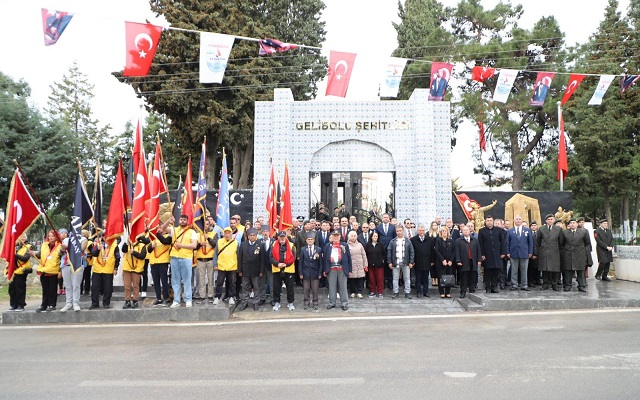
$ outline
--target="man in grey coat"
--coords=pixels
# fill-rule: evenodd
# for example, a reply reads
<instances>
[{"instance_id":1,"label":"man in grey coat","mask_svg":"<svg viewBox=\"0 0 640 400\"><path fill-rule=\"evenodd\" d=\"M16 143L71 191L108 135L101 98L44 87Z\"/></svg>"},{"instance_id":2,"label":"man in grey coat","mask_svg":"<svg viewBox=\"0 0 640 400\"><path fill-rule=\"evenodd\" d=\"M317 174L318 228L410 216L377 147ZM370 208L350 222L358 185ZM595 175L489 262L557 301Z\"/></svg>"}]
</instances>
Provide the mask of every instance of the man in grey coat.
<instances>
[{"instance_id":1,"label":"man in grey coat","mask_svg":"<svg viewBox=\"0 0 640 400\"><path fill-rule=\"evenodd\" d=\"M590 241L588 236L582 231L577 228L577 223L575 219L571 219L569 223L569 228L563 231L560 237L560 241L562 250L562 268L564 291L571 291L571 289L574 270L577 276L578 290L582 292L586 292L586 279L585 270L592 265L592 261L590 253Z\"/></svg>"},{"instance_id":2,"label":"man in grey coat","mask_svg":"<svg viewBox=\"0 0 640 400\"><path fill-rule=\"evenodd\" d=\"M537 230L536 239L536 243L538 251L538 269L542 272L543 280L543 284L540 290L548 290L550 286L555 291L559 290L557 286L561 269L560 242L560 236L562 232L561 228L555 225L555 218L553 214L547 214L545 220L545 224Z\"/></svg>"},{"instance_id":3,"label":"man in grey coat","mask_svg":"<svg viewBox=\"0 0 640 400\"><path fill-rule=\"evenodd\" d=\"M399 297L399 283L400 273L402 272L404 280L405 298L412 299L411 292L410 271L414 264L414 258L415 256L414 249L409 239L404 237L404 228L399 225L396 228L396 237L392 239L387 248L387 253L388 267L393 271L393 300Z\"/></svg>"},{"instance_id":4,"label":"man in grey coat","mask_svg":"<svg viewBox=\"0 0 640 400\"><path fill-rule=\"evenodd\" d=\"M606 219L601 221L600 226L595 230L594 235L597 245L596 249L599 266L595 276L596 279L600 279L603 281L610 281L608 276L610 264L613 260L613 238L611 230L608 229L608 222Z\"/></svg>"}]
</instances>

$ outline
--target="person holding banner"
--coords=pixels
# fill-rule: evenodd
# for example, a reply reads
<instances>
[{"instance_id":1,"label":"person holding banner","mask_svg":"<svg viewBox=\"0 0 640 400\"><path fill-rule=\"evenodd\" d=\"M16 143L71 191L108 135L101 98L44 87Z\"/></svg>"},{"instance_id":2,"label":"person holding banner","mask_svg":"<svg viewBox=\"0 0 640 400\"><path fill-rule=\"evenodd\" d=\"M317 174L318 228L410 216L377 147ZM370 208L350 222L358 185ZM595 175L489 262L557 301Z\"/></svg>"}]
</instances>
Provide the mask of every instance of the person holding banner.
<instances>
[{"instance_id":1,"label":"person holding banner","mask_svg":"<svg viewBox=\"0 0 640 400\"><path fill-rule=\"evenodd\" d=\"M84 275L84 271L86 260L84 256L82 258L81 265L77 268L74 269L70 264L68 252L62 257L61 269L65 290L66 302L65 306L59 310L61 312L66 312L73 308L74 311L80 311L81 309L80 305L81 285ZM83 236L81 236L80 242L80 246L83 256L88 244L88 240ZM64 248L68 248L69 238L65 237L62 243ZM65 236L69 234L66 229L60 229L59 231L61 235Z\"/></svg>"},{"instance_id":2,"label":"person holding banner","mask_svg":"<svg viewBox=\"0 0 640 400\"><path fill-rule=\"evenodd\" d=\"M197 233L189 225L189 216L185 214L181 214L179 221L179 227L175 228L169 225L170 235L173 239L173 247L171 253L171 259L170 263L171 267L172 286L174 293L174 299L171 308L176 308L180 306L181 290L184 285L184 299L187 307L192 307L192 293L191 278L193 259L193 253L197 245ZM164 225L173 224L175 221L172 216Z\"/></svg>"},{"instance_id":3,"label":"person holding banner","mask_svg":"<svg viewBox=\"0 0 640 400\"><path fill-rule=\"evenodd\" d=\"M54 230L50 230L47 236L47 240L43 243L39 253L31 251L31 255L34 256L40 260L40 265L38 269L38 273L40 277L42 289L42 301L41 306L35 312L52 311L56 310L57 298L57 286L58 278L62 276L60 269L60 262L63 254L62 245L58 238Z\"/></svg>"},{"instance_id":4,"label":"person holding banner","mask_svg":"<svg viewBox=\"0 0 640 400\"><path fill-rule=\"evenodd\" d=\"M170 301L169 298L168 272L170 260L170 252L172 239L169 235L165 235L167 229L159 226L154 239L147 247L147 252L150 256L149 261L156 298L154 305L162 305L164 300L168 305Z\"/></svg>"},{"instance_id":5,"label":"person holding banner","mask_svg":"<svg viewBox=\"0 0 640 400\"><path fill-rule=\"evenodd\" d=\"M9 284L10 308L6 311L13 312L23 312L26 305L26 282L28 274L32 272L30 261L31 255L31 245L27 243L27 237L26 233L20 236L19 241L16 246L16 251L15 255L16 263L16 268L13 274L13 278Z\"/></svg>"}]
</instances>

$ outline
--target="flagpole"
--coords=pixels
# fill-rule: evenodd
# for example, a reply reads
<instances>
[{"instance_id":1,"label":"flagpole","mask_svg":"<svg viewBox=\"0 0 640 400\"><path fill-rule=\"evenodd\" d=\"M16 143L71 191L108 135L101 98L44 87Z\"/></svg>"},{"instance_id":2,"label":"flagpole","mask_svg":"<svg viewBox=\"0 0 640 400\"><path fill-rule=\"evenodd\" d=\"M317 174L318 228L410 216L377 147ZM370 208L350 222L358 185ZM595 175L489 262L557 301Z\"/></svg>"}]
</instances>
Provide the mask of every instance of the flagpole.
<instances>
[{"instance_id":1,"label":"flagpole","mask_svg":"<svg viewBox=\"0 0 640 400\"><path fill-rule=\"evenodd\" d=\"M97 199L97 193L98 183L100 171L100 162L98 158L96 166L96 172L94 178L94 189L92 201L92 206L94 210L94 214L92 218L94 227L94 230L97 232L96 228L97 226L95 218L95 210Z\"/></svg>"},{"instance_id":2,"label":"flagpole","mask_svg":"<svg viewBox=\"0 0 640 400\"><path fill-rule=\"evenodd\" d=\"M15 158L14 162L20 173L24 179L25 182L29 188L35 200L37 201L42 213L44 214L46 220L49 225L53 230L59 242L63 242L62 241L58 232L58 231L53 224L45 210L45 208L42 202L33 188L31 184L26 175L19 164Z\"/></svg>"},{"instance_id":3,"label":"flagpole","mask_svg":"<svg viewBox=\"0 0 640 400\"><path fill-rule=\"evenodd\" d=\"M165 186L167 189L166 195L167 197L167 203L171 203L170 195L169 190L169 184L167 179L165 165L163 152L162 151L160 138L158 132L156 135L158 144L160 144L160 158L161 168L164 180ZM180 176L180 180L181 182L181 178ZM173 208L172 211L173 213Z\"/></svg>"},{"instance_id":4,"label":"flagpole","mask_svg":"<svg viewBox=\"0 0 640 400\"><path fill-rule=\"evenodd\" d=\"M560 126L562 118L562 109L561 102L559 101L557 102L558 114L559 131L560 136L564 134L560 128ZM560 183L559 181L560 187L560 191L563 191L563 180L564 182L563 170L559 168L560 176Z\"/></svg>"}]
</instances>

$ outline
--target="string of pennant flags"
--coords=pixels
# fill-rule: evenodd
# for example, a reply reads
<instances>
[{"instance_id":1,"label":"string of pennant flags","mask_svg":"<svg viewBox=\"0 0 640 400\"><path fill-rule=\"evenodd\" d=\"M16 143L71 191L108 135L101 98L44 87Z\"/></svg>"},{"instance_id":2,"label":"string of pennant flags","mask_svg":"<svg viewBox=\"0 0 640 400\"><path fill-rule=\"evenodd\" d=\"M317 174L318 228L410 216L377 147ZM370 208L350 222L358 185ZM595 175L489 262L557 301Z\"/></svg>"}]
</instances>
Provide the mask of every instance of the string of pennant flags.
<instances>
[{"instance_id":1,"label":"string of pennant flags","mask_svg":"<svg viewBox=\"0 0 640 400\"><path fill-rule=\"evenodd\" d=\"M267 38L262 39L157 25L125 21L126 59L123 76L128 77L147 77L164 29L198 33L200 37L199 82L205 84L221 84L224 78L232 48L236 39L258 42L258 56L269 56L302 48L322 51L321 47L287 43ZM554 75L565 74L571 75L561 103L565 105L587 76L599 76L599 81L588 105L600 105L615 77L621 77L621 92L625 92L639 79L640 75L631 75L589 74L492 68L476 66L472 68L472 79L481 82L496 76L496 86L492 97L493 101L506 103L517 76L523 72L537 72L537 77L530 102L530 106L542 106L546 100ZM380 97L396 98L407 62L420 62L431 63L429 101L442 101L445 97L454 67L454 63L436 62L407 58L389 57L381 74L380 89ZM326 92L326 96L346 97L347 92L357 54L330 50ZM62 11L42 9L42 20L45 46L54 45L68 26L74 14Z\"/></svg>"}]
</instances>

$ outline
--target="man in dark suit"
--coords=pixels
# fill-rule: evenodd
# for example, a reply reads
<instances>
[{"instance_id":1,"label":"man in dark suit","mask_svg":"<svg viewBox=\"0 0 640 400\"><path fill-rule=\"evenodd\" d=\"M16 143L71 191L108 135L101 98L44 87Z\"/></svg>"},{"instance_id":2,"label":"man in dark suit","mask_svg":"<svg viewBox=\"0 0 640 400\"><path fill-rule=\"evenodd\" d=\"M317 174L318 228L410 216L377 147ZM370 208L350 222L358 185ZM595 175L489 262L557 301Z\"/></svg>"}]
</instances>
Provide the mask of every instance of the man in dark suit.
<instances>
[{"instance_id":1,"label":"man in dark suit","mask_svg":"<svg viewBox=\"0 0 640 400\"><path fill-rule=\"evenodd\" d=\"M270 237L270 230L267 225L264 225L262 232L263 239L259 240L259 244L262 248L264 259L265 266L264 270L264 274L259 278L259 284L260 300L258 304L262 305L266 303L267 293L267 288L270 294L272 290L271 285L273 276L269 256L272 244L274 240Z\"/></svg>"},{"instance_id":2,"label":"man in dark suit","mask_svg":"<svg viewBox=\"0 0 640 400\"><path fill-rule=\"evenodd\" d=\"M506 256L506 240L504 232L501 228L494 227L494 219L488 214L485 218L485 226L478 231L478 240L481 252L481 257L484 268L484 277L485 289L487 293L499 293L498 278L499 272L503 266L503 261Z\"/></svg>"},{"instance_id":3,"label":"man in dark suit","mask_svg":"<svg viewBox=\"0 0 640 400\"><path fill-rule=\"evenodd\" d=\"M477 277L477 272L481 262L481 254L478 239L473 238L470 234L470 230L468 226L462 227L462 235L455 243L455 262L457 266L460 283L460 298L466 297L467 289L471 293L475 293L475 284L474 277Z\"/></svg>"},{"instance_id":4,"label":"man in dark suit","mask_svg":"<svg viewBox=\"0 0 640 400\"><path fill-rule=\"evenodd\" d=\"M399 294L399 284L400 274L402 273L404 281L405 298L411 299L410 271L413 267L415 258L414 249L409 240L404 237L404 228L399 225L396 228L396 237L391 240L387 249L387 260L389 268L392 272L393 288L393 294L392 299L398 298Z\"/></svg>"},{"instance_id":5,"label":"man in dark suit","mask_svg":"<svg viewBox=\"0 0 640 400\"><path fill-rule=\"evenodd\" d=\"M369 225L366 223L364 223L361 228L362 232L362 233L358 234L357 239L363 246L365 249L370 239L371 235L369 231Z\"/></svg>"},{"instance_id":6,"label":"man in dark suit","mask_svg":"<svg viewBox=\"0 0 640 400\"><path fill-rule=\"evenodd\" d=\"M417 234L410 239L414 249L414 268L416 276L415 283L418 298L424 297L430 297L428 290L429 288L429 274L435 262L435 240L436 238L426 235L426 229L424 225L420 224L417 230Z\"/></svg>"},{"instance_id":7,"label":"man in dark suit","mask_svg":"<svg viewBox=\"0 0 640 400\"><path fill-rule=\"evenodd\" d=\"M346 208L346 204L344 203L342 203L339 210L338 216L342 219L343 217L347 218L347 222L348 221L351 215L350 214L347 210Z\"/></svg>"},{"instance_id":8,"label":"man in dark suit","mask_svg":"<svg viewBox=\"0 0 640 400\"><path fill-rule=\"evenodd\" d=\"M538 226L536 221L532 221L529 226L531 233L533 241L533 251L532 256L529 262L528 269L528 282L529 288L540 284L540 273L538 269L538 250L537 246L536 241Z\"/></svg>"},{"instance_id":9,"label":"man in dark suit","mask_svg":"<svg viewBox=\"0 0 640 400\"><path fill-rule=\"evenodd\" d=\"M257 230L251 227L247 232L248 239L240 244L238 251L238 275L242 280L242 293L241 302L239 307L239 311L246 309L250 300L249 295L252 289L256 292L259 287L259 279L264 275L265 265L265 257L262 246L257 240ZM258 293L255 293L251 300L254 310L258 311L260 298Z\"/></svg>"},{"instance_id":10,"label":"man in dark suit","mask_svg":"<svg viewBox=\"0 0 640 400\"><path fill-rule=\"evenodd\" d=\"M322 249L318 246L314 246L315 236L315 232L307 232L306 244L300 251L300 278L303 282L304 299L303 306L306 311L309 307L312 300L314 310L318 310L319 299L318 301L319 280L324 270L322 266Z\"/></svg>"},{"instance_id":11,"label":"man in dark suit","mask_svg":"<svg viewBox=\"0 0 640 400\"><path fill-rule=\"evenodd\" d=\"M533 240L530 229L522 225L522 219L520 215L515 215L514 220L515 226L507 231L507 256L511 261L511 290L517 290L519 283L521 290L530 291L527 282L527 273L529 260L533 253Z\"/></svg>"},{"instance_id":12,"label":"man in dark suit","mask_svg":"<svg viewBox=\"0 0 640 400\"><path fill-rule=\"evenodd\" d=\"M561 228L555 225L555 218L553 214L547 214L545 220L545 225L536 231L536 245L538 257L538 269L542 272L543 282L541 290L548 290L550 285L554 292L558 290L557 285L559 278L559 274L561 270L560 247L560 242Z\"/></svg>"},{"instance_id":13,"label":"man in dark suit","mask_svg":"<svg viewBox=\"0 0 640 400\"><path fill-rule=\"evenodd\" d=\"M597 245L596 249L599 266L595 276L596 279L602 279L602 281L610 281L608 276L610 264L613 260L613 256L612 252L613 248L613 238L611 230L608 229L608 222L606 219L601 221L600 225L594 233L595 240Z\"/></svg>"},{"instance_id":14,"label":"man in dark suit","mask_svg":"<svg viewBox=\"0 0 640 400\"><path fill-rule=\"evenodd\" d=\"M582 292L586 292L586 280L585 271L587 267L592 265L592 258L589 250L590 246L590 240L588 236L581 231L577 229L577 223L575 219L571 219L569 223L569 228L563 231L560 237L560 242L562 250L562 270L564 291L570 291L571 289L574 271L577 276L578 290Z\"/></svg>"},{"instance_id":15,"label":"man in dark suit","mask_svg":"<svg viewBox=\"0 0 640 400\"><path fill-rule=\"evenodd\" d=\"M320 230L316 232L316 236L315 243L318 247L319 246L322 250L326 244L330 242L330 223L327 221L323 221L321 225L321 229Z\"/></svg>"},{"instance_id":16,"label":"man in dark suit","mask_svg":"<svg viewBox=\"0 0 640 400\"><path fill-rule=\"evenodd\" d=\"M341 217L340 222L339 233L340 231L340 237L341 241L346 243L348 239L348 234L351 230L351 228L349 225L348 218L346 217Z\"/></svg>"},{"instance_id":17,"label":"man in dark suit","mask_svg":"<svg viewBox=\"0 0 640 400\"><path fill-rule=\"evenodd\" d=\"M382 223L378 224L376 230L379 235L379 242L384 246L385 250L389 247L388 246L392 239L396 237L396 226L390 223L390 215L386 213L382 215ZM392 271L385 268L385 279L387 282L387 287L392 288Z\"/></svg>"}]
</instances>

